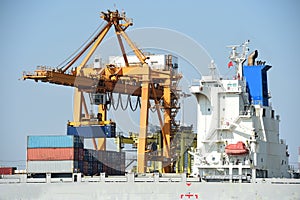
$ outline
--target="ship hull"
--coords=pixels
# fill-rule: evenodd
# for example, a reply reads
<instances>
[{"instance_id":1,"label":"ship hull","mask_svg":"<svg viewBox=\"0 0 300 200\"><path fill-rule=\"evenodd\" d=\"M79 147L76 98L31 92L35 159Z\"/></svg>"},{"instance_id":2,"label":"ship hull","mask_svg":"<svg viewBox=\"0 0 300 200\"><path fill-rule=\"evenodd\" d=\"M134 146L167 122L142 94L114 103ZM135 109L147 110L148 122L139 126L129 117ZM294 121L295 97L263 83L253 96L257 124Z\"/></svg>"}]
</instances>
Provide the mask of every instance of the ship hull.
<instances>
[{"instance_id":1,"label":"ship hull","mask_svg":"<svg viewBox=\"0 0 300 200\"><path fill-rule=\"evenodd\" d=\"M169 182L159 183L152 182L148 183L142 182L144 183L116 183L112 183L44 183L46 184L34 183L6 184L0 184L1 199L46 199L44 200L51 199L100 199L104 200L121 199L128 199L132 200L137 199L156 199L172 200L179 199L300 199L300 184L291 184L251 183L205 183L201 182L183 183L184 182L176 183Z\"/></svg>"}]
</instances>

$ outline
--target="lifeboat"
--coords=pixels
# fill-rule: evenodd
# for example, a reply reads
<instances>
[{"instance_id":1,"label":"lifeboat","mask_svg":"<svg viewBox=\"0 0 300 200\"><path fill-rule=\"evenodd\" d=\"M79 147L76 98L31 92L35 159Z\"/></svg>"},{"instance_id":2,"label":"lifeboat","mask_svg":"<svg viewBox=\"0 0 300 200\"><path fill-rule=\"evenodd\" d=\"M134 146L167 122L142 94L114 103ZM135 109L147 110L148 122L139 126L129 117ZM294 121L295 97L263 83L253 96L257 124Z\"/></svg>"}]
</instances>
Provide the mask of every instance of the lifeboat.
<instances>
[{"instance_id":1,"label":"lifeboat","mask_svg":"<svg viewBox=\"0 0 300 200\"><path fill-rule=\"evenodd\" d=\"M229 155L239 155L248 154L248 150L246 146L243 142L240 141L235 144L230 144L225 147L225 153Z\"/></svg>"}]
</instances>

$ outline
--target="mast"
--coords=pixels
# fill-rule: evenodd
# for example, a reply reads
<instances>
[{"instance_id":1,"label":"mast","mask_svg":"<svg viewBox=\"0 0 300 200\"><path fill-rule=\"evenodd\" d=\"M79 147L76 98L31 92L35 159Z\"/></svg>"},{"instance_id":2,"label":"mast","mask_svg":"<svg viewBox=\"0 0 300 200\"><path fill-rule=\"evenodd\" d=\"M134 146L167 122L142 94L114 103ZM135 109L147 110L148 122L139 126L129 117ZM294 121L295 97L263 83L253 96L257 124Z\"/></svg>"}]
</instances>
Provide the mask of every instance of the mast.
<instances>
[{"instance_id":1,"label":"mast","mask_svg":"<svg viewBox=\"0 0 300 200\"><path fill-rule=\"evenodd\" d=\"M231 53L229 57L231 63L235 63L236 67L236 76L238 80L244 79L243 78L243 64L246 60L246 57L249 51L248 45L250 41L251 40L246 40L245 42L240 45L230 45L226 47L231 48ZM240 48L238 47L242 47L242 51L241 53L237 52L237 48Z\"/></svg>"}]
</instances>

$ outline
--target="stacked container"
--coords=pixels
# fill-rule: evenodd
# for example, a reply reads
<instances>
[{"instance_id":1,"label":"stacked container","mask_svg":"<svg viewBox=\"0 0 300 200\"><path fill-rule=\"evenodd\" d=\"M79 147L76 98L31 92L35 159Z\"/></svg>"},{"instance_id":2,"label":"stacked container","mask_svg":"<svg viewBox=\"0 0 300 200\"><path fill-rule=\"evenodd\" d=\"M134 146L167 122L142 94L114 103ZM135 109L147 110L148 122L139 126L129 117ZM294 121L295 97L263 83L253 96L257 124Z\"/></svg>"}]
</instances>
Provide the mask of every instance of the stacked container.
<instances>
[{"instance_id":1,"label":"stacked container","mask_svg":"<svg viewBox=\"0 0 300 200\"><path fill-rule=\"evenodd\" d=\"M125 152L104 151L98 151L97 154L98 161L102 164L102 171L109 175L121 175L125 174Z\"/></svg>"},{"instance_id":2,"label":"stacked container","mask_svg":"<svg viewBox=\"0 0 300 200\"><path fill-rule=\"evenodd\" d=\"M80 172L86 175L98 175L104 171L107 175L121 175L125 173L125 152L103 151L98 151L90 149L83 149L83 138L75 135L56 135L54 136L28 136L27 141L27 173L67 173Z\"/></svg>"},{"instance_id":3,"label":"stacked container","mask_svg":"<svg viewBox=\"0 0 300 200\"><path fill-rule=\"evenodd\" d=\"M28 136L27 141L27 173L64 173L83 172L83 139L78 136L64 135L55 135L51 136Z\"/></svg>"},{"instance_id":4,"label":"stacked container","mask_svg":"<svg viewBox=\"0 0 300 200\"><path fill-rule=\"evenodd\" d=\"M125 172L125 154L124 152L104 151L98 151L90 149L84 149L84 162L83 173L86 175L93 175L98 174L104 172L108 175L123 175Z\"/></svg>"},{"instance_id":5,"label":"stacked container","mask_svg":"<svg viewBox=\"0 0 300 200\"><path fill-rule=\"evenodd\" d=\"M101 166L101 163L98 163L97 156L97 152L96 150L88 149L84 149L84 162L83 173L86 175L95 175L100 173L103 171L99 171L98 166L98 165Z\"/></svg>"}]
</instances>

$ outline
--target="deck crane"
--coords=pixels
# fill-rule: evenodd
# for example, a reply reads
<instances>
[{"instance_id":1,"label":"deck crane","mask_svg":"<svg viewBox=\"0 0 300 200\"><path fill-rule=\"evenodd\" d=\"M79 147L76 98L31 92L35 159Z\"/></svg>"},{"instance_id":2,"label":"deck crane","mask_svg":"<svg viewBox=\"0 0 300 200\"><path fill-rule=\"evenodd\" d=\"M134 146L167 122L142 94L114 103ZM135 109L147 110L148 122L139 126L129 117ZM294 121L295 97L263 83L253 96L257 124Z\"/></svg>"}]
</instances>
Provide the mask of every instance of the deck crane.
<instances>
[{"instance_id":1,"label":"deck crane","mask_svg":"<svg viewBox=\"0 0 300 200\"><path fill-rule=\"evenodd\" d=\"M180 74L174 72L172 63L168 62L163 70L151 69L146 62L147 58L139 48L133 43L125 32L128 27L133 25L132 21L126 17L124 12L112 11L108 10L107 12L102 12L101 17L107 24L63 67L58 69L43 67L39 67L32 73L23 73L23 80L27 79L61 85L70 86L75 87L74 100L74 109L73 120L69 125L78 127L82 126L97 125L105 125L113 123L106 119L108 102L98 102L98 121L92 121L88 111L84 93L92 93L97 95L102 94L105 98L107 94L117 93L140 97L141 101L140 116L140 127L138 141L137 171L140 173L146 172L146 167L147 155L146 151L147 139L148 115L150 104L150 100L154 100L156 109L160 123L163 143L163 149L160 156L161 161L171 160L171 141L177 126L175 119L176 114L178 110L177 101L177 86L178 82L181 78ZM110 64L103 68L93 68L87 67L87 63L112 26L114 27L117 38L125 63L125 67L120 67ZM139 60L140 64L129 64L123 43L122 37L125 40ZM98 147L94 138L94 147L99 150L105 150L105 138L98 138ZM85 54L80 64L71 71L70 68ZM163 172L171 172L171 165L167 163L163 169ZM163 110L163 116L159 113Z\"/></svg>"}]
</instances>

